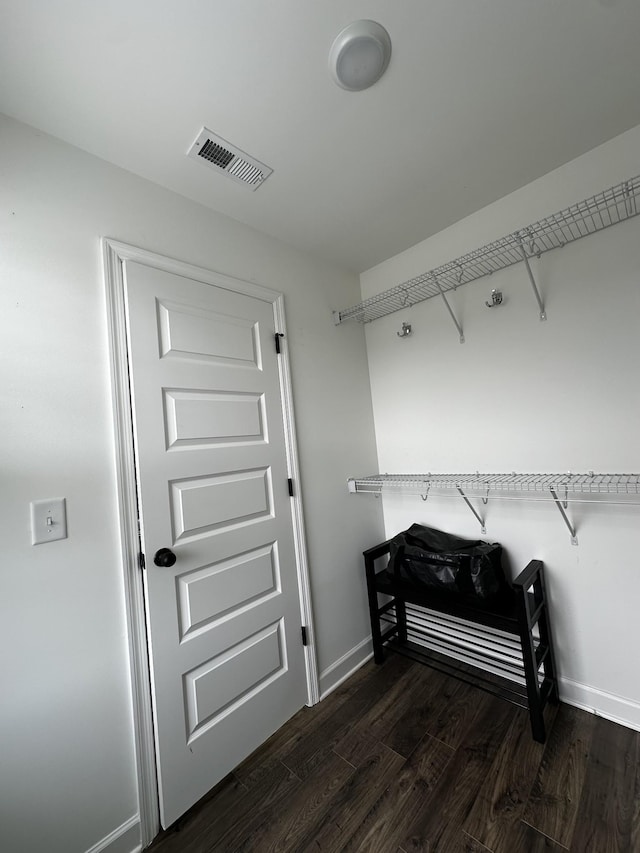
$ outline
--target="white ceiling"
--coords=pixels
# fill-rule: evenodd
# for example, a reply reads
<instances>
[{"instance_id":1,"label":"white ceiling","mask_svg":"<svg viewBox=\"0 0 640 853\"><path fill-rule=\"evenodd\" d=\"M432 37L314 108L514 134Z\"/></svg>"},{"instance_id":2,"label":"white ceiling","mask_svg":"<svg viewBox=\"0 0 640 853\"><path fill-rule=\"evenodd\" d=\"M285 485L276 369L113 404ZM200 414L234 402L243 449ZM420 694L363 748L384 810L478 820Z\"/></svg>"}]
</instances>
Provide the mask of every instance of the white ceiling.
<instances>
[{"instance_id":1,"label":"white ceiling","mask_svg":"<svg viewBox=\"0 0 640 853\"><path fill-rule=\"evenodd\" d=\"M0 0L0 110L14 117L280 239L352 270L363 271L640 122L640 2L633 0L311 0ZM374 18L389 31L394 49L386 75L371 89L355 94L336 87L328 72L327 59L332 40L347 23L360 18ZM273 175L254 193L185 156L203 125L274 169Z\"/></svg>"}]
</instances>

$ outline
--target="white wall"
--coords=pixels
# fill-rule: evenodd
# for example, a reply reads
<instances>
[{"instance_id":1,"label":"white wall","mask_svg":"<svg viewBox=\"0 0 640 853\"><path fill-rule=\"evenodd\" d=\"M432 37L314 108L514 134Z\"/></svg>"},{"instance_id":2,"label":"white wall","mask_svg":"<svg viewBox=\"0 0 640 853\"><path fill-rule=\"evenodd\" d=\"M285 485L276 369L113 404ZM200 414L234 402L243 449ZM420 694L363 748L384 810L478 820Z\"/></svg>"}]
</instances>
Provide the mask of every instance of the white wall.
<instances>
[{"instance_id":1,"label":"white wall","mask_svg":"<svg viewBox=\"0 0 640 853\"><path fill-rule=\"evenodd\" d=\"M333 665L368 635L360 551L381 537L381 516L348 497L345 479L355 470L375 468L375 451L363 330L333 326L331 311L359 298L357 277L322 265L277 242L106 163L8 119L0 119L1 242L0 383L2 429L1 477L3 549L1 580L2 677L0 787L0 845L5 853L77 853L106 845L115 853L134 850L138 834L128 659L118 535L106 321L99 238L106 236L283 291L285 297L320 668L325 674L324 687L330 686ZM67 497L69 539L37 547L30 546L29 501L54 496Z\"/></svg>"},{"instance_id":2,"label":"white wall","mask_svg":"<svg viewBox=\"0 0 640 853\"><path fill-rule=\"evenodd\" d=\"M380 472L639 472L640 340L640 221L639 217L544 256L532 263L546 304L548 321L542 322L523 264L468 285L451 295L451 303L464 328L466 342L463 346L441 300L433 299L368 325L367 338ZM570 503L569 515L578 527L579 546L571 546L569 533L554 504L490 500L486 508L487 538L504 544L515 572L534 557L546 561L563 698L640 729L640 678L636 662L640 584L638 537L640 507ZM495 203L361 276L363 297L374 295L640 172L640 126ZM460 499L383 498L386 530L389 537L415 521L482 539L477 522ZM503 289L505 304L490 311L484 306L492 288ZM395 336L403 320L412 323L413 335L403 340ZM372 505L373 497L354 497Z\"/></svg>"}]
</instances>

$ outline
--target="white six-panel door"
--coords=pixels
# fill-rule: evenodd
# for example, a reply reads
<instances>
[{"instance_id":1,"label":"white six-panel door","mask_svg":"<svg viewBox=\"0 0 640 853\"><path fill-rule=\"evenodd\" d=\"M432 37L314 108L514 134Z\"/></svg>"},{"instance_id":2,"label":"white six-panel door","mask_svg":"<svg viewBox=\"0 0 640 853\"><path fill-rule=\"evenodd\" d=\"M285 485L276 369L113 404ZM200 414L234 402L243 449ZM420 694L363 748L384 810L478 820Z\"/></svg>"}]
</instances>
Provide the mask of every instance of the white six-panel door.
<instances>
[{"instance_id":1,"label":"white six-panel door","mask_svg":"<svg viewBox=\"0 0 640 853\"><path fill-rule=\"evenodd\" d=\"M153 707L162 825L168 826L299 709L306 700L305 664L301 636L301 618L279 374L274 342L274 307L271 300L246 295L127 259L123 268L142 547L146 558L145 589L152 682ZM154 565L154 554L168 548L176 558L174 565Z\"/></svg>"}]
</instances>

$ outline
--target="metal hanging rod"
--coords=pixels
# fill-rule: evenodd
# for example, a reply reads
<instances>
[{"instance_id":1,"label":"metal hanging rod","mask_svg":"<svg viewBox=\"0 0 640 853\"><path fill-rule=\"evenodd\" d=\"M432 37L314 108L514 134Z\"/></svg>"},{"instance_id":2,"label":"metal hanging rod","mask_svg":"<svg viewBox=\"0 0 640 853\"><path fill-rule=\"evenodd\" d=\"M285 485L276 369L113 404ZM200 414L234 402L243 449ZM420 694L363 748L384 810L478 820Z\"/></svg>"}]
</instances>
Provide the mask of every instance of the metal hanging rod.
<instances>
[{"instance_id":1,"label":"metal hanging rod","mask_svg":"<svg viewBox=\"0 0 640 853\"><path fill-rule=\"evenodd\" d=\"M546 500L554 503L570 533L573 546L578 544L576 529L571 523L566 512L569 502L597 502L597 495L611 495L640 496L640 474L598 474L591 472L584 474L534 474L530 473L492 474L476 474L379 474L347 480L350 493L367 493L379 496L384 493L418 495L426 501L431 494L444 497L461 496L480 525L482 534L486 533L486 523L470 502L470 498L480 498L486 506L491 492L502 500ZM640 504L640 500L625 500L624 503ZM545 497L532 496L532 493L545 495Z\"/></svg>"},{"instance_id":2,"label":"metal hanging rod","mask_svg":"<svg viewBox=\"0 0 640 853\"><path fill-rule=\"evenodd\" d=\"M541 319L547 319L544 305L528 260L577 240L634 217L639 214L640 176L636 176L534 223L409 280L343 311L333 312L336 325L350 321L367 323L435 296L443 296L463 342L462 330L444 296L446 292L515 264L524 262L538 305Z\"/></svg>"}]
</instances>

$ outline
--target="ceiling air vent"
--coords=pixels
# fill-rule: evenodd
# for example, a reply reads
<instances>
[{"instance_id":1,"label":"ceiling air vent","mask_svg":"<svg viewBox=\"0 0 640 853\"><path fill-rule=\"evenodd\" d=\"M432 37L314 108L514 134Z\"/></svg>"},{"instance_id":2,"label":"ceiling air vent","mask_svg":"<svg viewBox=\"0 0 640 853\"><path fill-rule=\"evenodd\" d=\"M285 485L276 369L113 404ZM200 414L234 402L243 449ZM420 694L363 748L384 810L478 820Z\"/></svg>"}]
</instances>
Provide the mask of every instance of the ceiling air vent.
<instances>
[{"instance_id":1,"label":"ceiling air vent","mask_svg":"<svg viewBox=\"0 0 640 853\"><path fill-rule=\"evenodd\" d=\"M211 132L204 127L188 152L188 156L206 164L218 171L223 172L231 179L246 186L255 191L271 174L273 170Z\"/></svg>"}]
</instances>

